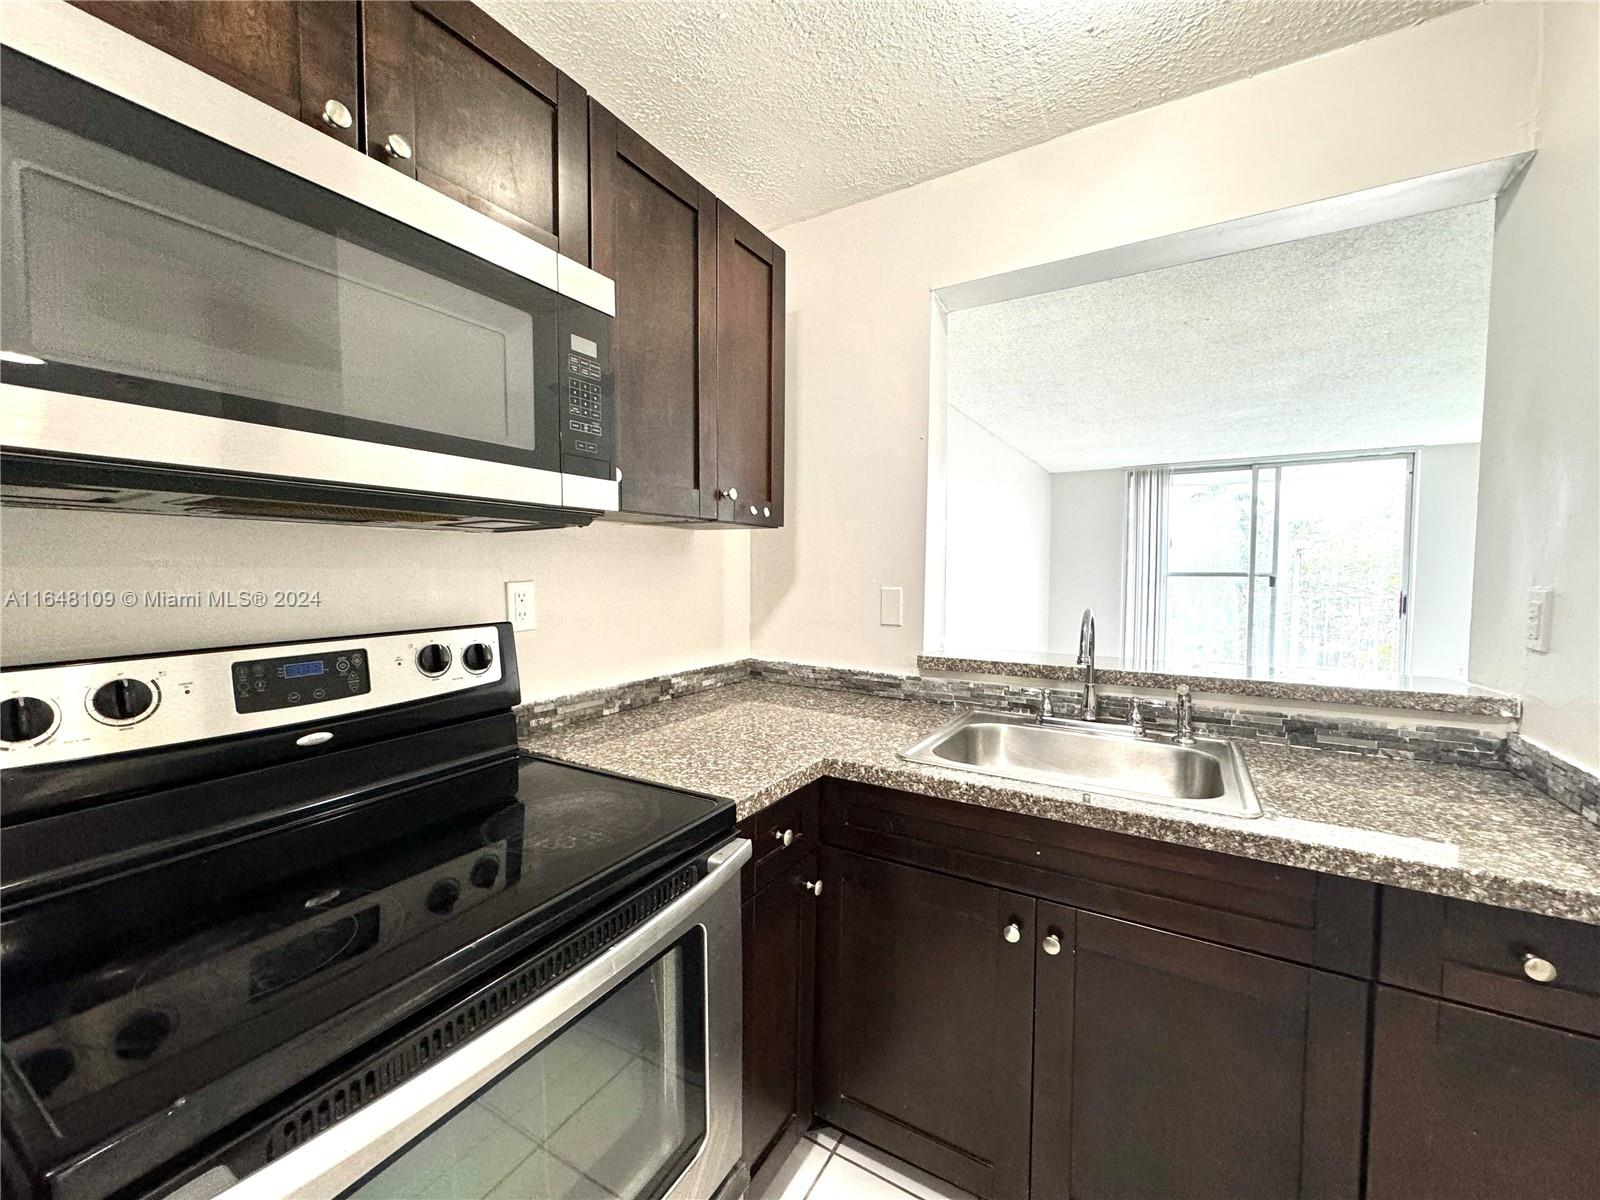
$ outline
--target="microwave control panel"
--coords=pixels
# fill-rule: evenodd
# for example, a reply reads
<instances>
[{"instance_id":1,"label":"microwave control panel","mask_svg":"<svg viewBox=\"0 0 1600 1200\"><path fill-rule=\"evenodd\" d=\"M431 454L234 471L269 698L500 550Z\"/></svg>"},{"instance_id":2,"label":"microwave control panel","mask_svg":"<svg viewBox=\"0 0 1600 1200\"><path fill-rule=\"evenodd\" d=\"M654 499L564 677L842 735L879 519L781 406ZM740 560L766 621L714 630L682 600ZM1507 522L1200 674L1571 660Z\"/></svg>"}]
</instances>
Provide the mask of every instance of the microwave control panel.
<instances>
[{"instance_id":1,"label":"microwave control panel","mask_svg":"<svg viewBox=\"0 0 1600 1200\"><path fill-rule=\"evenodd\" d=\"M612 318L564 297L559 333L561 354L560 441L564 472L576 468L582 473L610 479L614 450L614 377L611 360L610 329ZM574 459L586 460L580 465Z\"/></svg>"}]
</instances>

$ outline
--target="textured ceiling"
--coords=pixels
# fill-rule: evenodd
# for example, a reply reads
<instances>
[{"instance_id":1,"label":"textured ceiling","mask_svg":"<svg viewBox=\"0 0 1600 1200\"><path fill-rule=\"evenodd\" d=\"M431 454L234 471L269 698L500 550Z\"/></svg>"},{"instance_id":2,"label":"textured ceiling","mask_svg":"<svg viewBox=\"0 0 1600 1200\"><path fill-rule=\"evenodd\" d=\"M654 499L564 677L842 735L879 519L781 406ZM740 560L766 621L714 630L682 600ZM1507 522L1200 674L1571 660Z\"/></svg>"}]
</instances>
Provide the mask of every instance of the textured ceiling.
<instances>
[{"instance_id":1,"label":"textured ceiling","mask_svg":"<svg viewBox=\"0 0 1600 1200\"><path fill-rule=\"evenodd\" d=\"M1465 5L1445 0L938 0L481 0L482 7L588 88L601 102L758 225L768 229L932 178L1071 131L1409 25Z\"/></svg>"},{"instance_id":2,"label":"textured ceiling","mask_svg":"<svg viewBox=\"0 0 1600 1200\"><path fill-rule=\"evenodd\" d=\"M1494 214L1494 202L1487 202L948 314L948 402L1050 472L1480 440Z\"/></svg>"}]
</instances>

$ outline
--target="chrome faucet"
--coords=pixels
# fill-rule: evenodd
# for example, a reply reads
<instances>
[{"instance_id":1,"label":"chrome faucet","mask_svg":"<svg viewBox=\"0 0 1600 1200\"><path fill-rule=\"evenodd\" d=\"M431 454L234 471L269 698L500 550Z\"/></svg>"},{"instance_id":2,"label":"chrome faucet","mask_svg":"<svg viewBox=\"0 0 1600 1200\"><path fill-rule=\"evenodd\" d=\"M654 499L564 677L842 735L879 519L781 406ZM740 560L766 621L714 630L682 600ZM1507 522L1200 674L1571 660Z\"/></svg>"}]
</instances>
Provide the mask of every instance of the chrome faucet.
<instances>
[{"instance_id":1,"label":"chrome faucet","mask_svg":"<svg viewBox=\"0 0 1600 1200\"><path fill-rule=\"evenodd\" d=\"M1082 719L1086 721L1098 720L1098 696L1095 681L1094 655L1095 643L1095 623L1092 608L1087 608L1083 611L1080 628L1080 642L1077 663L1085 668L1085 688Z\"/></svg>"},{"instance_id":2,"label":"chrome faucet","mask_svg":"<svg viewBox=\"0 0 1600 1200\"><path fill-rule=\"evenodd\" d=\"M1193 745L1195 741L1192 728L1192 707L1191 690L1188 684L1180 684L1177 688L1177 721L1176 742L1180 745Z\"/></svg>"}]
</instances>

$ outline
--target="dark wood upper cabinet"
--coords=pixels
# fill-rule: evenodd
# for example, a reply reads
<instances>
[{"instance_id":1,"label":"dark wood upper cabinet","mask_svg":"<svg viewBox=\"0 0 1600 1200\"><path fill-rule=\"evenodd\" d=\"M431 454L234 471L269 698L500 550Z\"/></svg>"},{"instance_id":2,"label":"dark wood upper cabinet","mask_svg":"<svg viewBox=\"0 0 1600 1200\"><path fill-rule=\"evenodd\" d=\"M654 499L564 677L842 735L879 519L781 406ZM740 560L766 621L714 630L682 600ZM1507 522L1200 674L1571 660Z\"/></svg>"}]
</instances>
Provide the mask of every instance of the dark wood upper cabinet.
<instances>
[{"instance_id":1,"label":"dark wood upper cabinet","mask_svg":"<svg viewBox=\"0 0 1600 1200\"><path fill-rule=\"evenodd\" d=\"M783 523L785 262L784 250L724 204L718 204L716 314L717 382L715 391L716 471L719 519L756 526L775 526Z\"/></svg>"},{"instance_id":2,"label":"dark wood upper cabinet","mask_svg":"<svg viewBox=\"0 0 1600 1200\"><path fill-rule=\"evenodd\" d=\"M1497 1200L1518 1196L1548 1200L1590 1200L1600 1189L1600 1039L1381 985L1375 1003L1367 1200Z\"/></svg>"},{"instance_id":3,"label":"dark wood upper cabinet","mask_svg":"<svg viewBox=\"0 0 1600 1200\"><path fill-rule=\"evenodd\" d=\"M1039 927L1061 940L1061 951L1038 959L1032 1193L1035 1198L1233 1200L1238 1197L1359 1197L1368 986L1356 980L1092 914L1040 903Z\"/></svg>"},{"instance_id":4,"label":"dark wood upper cabinet","mask_svg":"<svg viewBox=\"0 0 1600 1200\"><path fill-rule=\"evenodd\" d=\"M365 151L426 184L586 265L589 260L587 95L581 87L472 4L454 0L362 0Z\"/></svg>"},{"instance_id":5,"label":"dark wood upper cabinet","mask_svg":"<svg viewBox=\"0 0 1600 1200\"><path fill-rule=\"evenodd\" d=\"M618 309L612 343L617 405L617 463L622 472L621 501L624 512L666 518L713 519L717 516L714 489L717 275L717 204L710 191L596 103L589 106L593 268L616 281Z\"/></svg>"},{"instance_id":6,"label":"dark wood upper cabinet","mask_svg":"<svg viewBox=\"0 0 1600 1200\"><path fill-rule=\"evenodd\" d=\"M360 145L357 10L355 0L74 0L76 5L128 33L351 146Z\"/></svg>"},{"instance_id":7,"label":"dark wood upper cabinet","mask_svg":"<svg viewBox=\"0 0 1600 1200\"><path fill-rule=\"evenodd\" d=\"M818 957L818 1071L816 1105L818 1115L979 1195L1014 1200L1027 1194L1035 957L1034 900L997 889L824 846Z\"/></svg>"}]
</instances>

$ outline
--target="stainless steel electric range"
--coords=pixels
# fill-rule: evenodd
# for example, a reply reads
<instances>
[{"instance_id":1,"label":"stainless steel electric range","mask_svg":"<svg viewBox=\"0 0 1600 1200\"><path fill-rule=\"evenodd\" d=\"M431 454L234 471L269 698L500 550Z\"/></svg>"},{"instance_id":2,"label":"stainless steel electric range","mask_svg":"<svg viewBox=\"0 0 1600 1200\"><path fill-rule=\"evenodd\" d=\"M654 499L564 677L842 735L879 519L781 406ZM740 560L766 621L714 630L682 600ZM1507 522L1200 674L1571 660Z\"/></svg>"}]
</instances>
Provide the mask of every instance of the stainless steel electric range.
<instances>
[{"instance_id":1,"label":"stainless steel electric range","mask_svg":"<svg viewBox=\"0 0 1600 1200\"><path fill-rule=\"evenodd\" d=\"M22 668L0 672L0 1033L3 1043L5 1198L304 1197L709 1197L741 1189L739 870L749 855L729 803L527 757L516 750L517 665L509 626L487 625Z\"/></svg>"}]
</instances>

